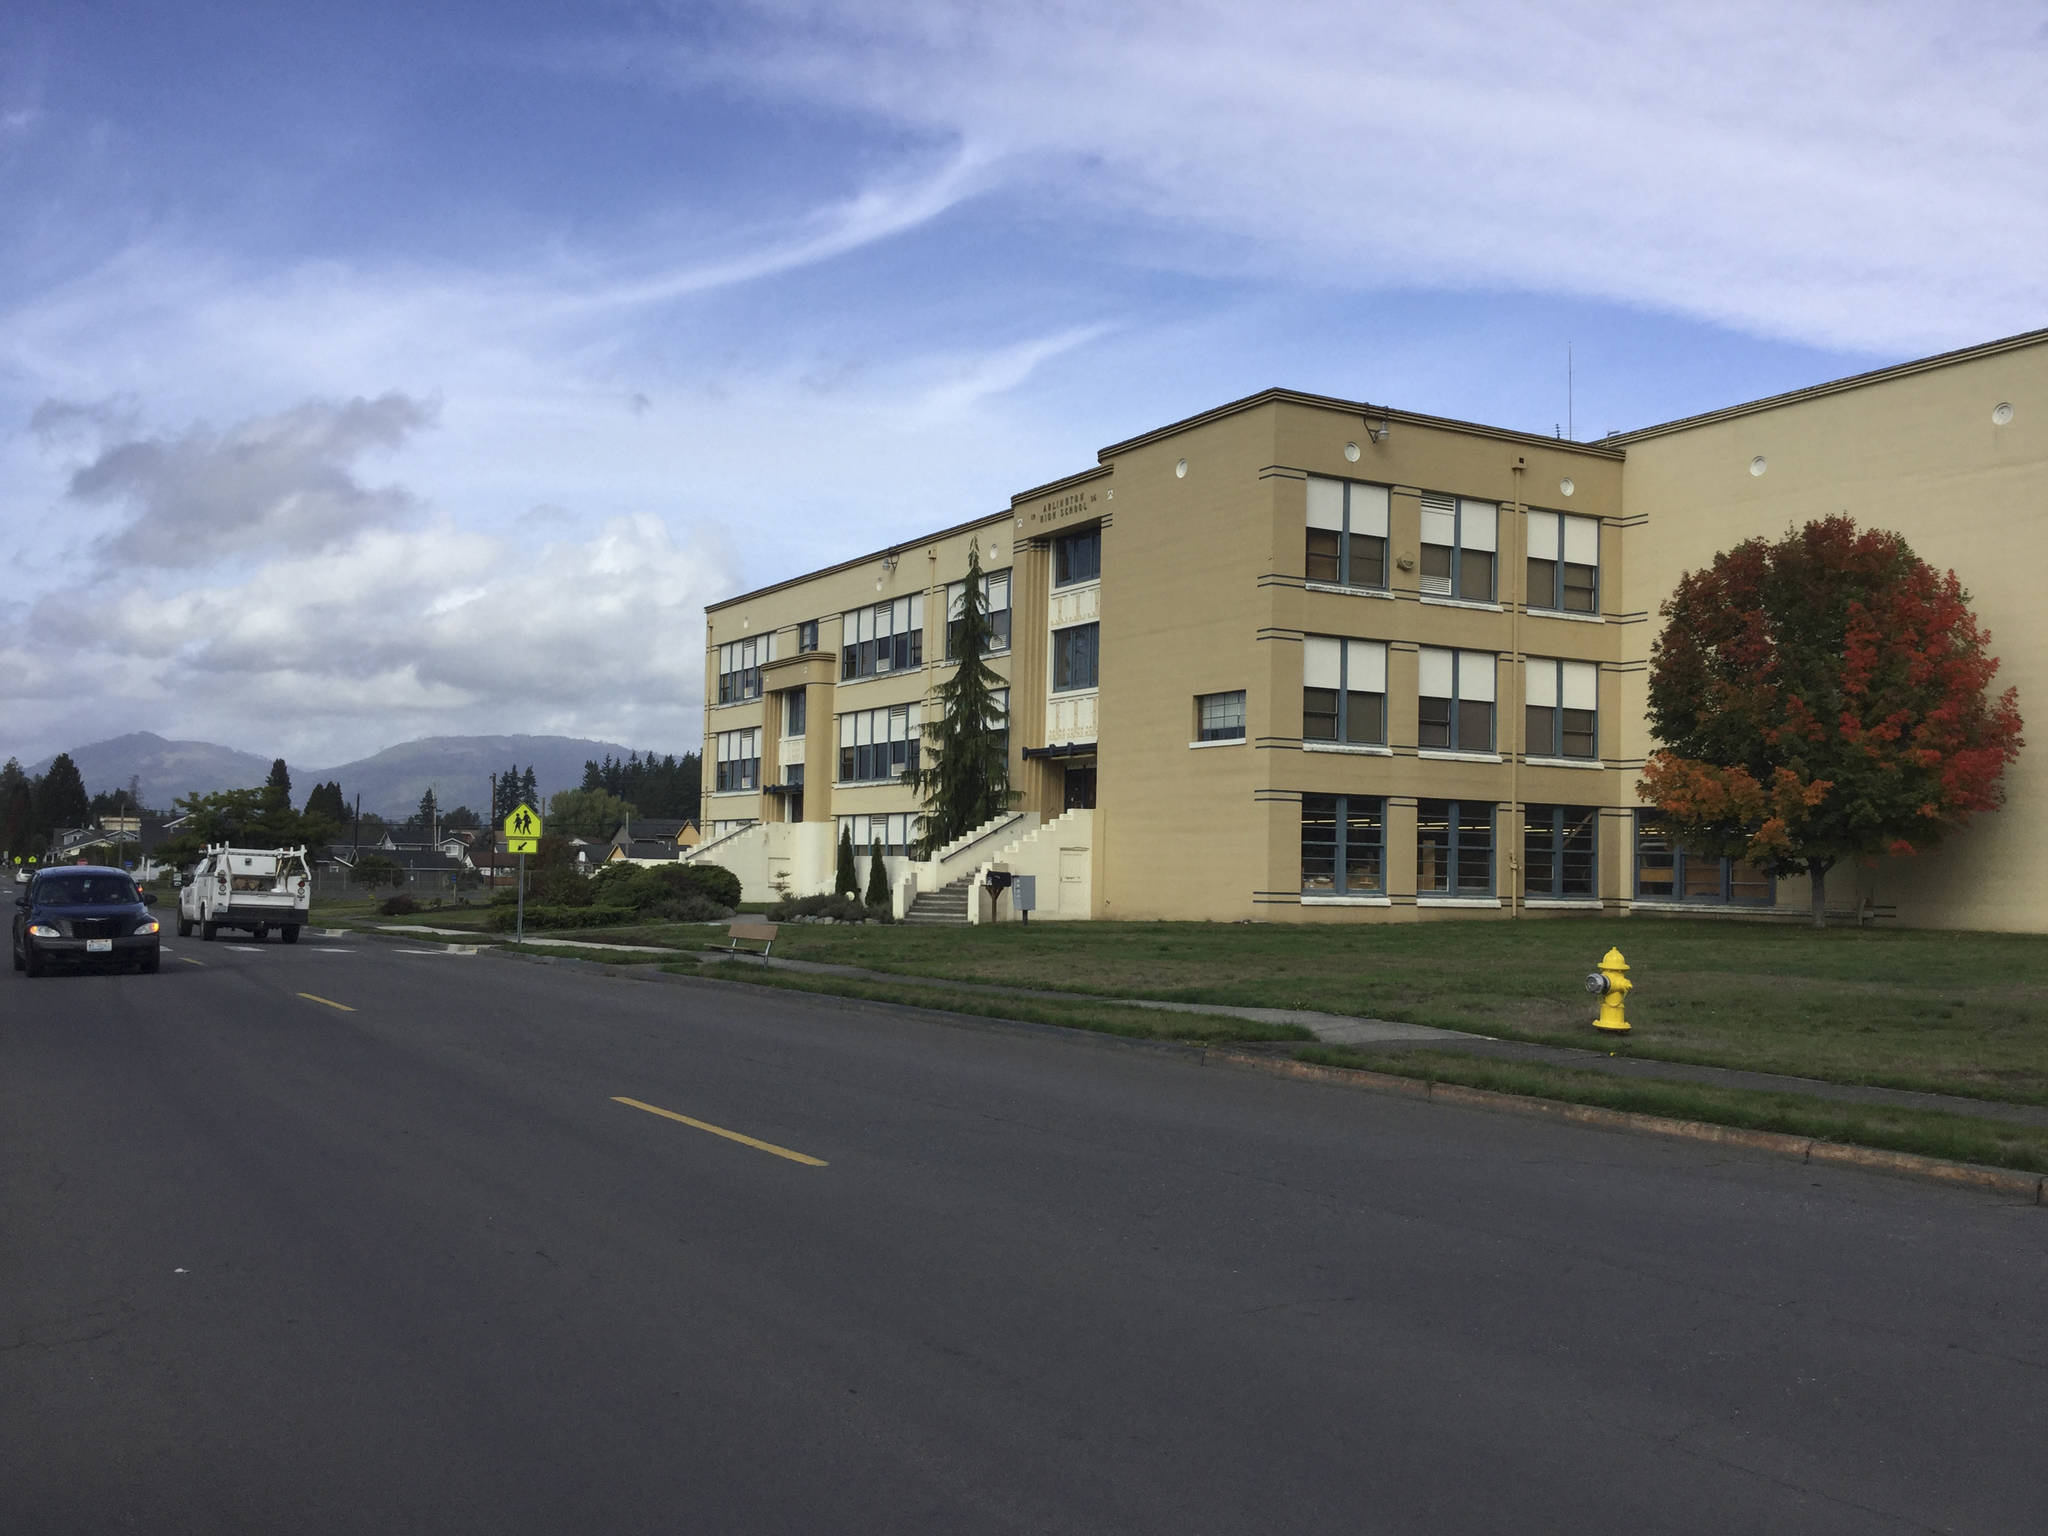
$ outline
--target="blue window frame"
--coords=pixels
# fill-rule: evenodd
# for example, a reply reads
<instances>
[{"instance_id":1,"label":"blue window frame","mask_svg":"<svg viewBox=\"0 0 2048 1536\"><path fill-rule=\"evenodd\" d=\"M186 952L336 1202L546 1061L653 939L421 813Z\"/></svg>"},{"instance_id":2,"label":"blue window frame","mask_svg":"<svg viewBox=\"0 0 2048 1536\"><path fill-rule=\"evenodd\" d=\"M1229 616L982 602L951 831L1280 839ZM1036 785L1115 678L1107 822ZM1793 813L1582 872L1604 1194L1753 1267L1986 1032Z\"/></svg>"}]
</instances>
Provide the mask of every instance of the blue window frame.
<instances>
[{"instance_id":1,"label":"blue window frame","mask_svg":"<svg viewBox=\"0 0 2048 1536\"><path fill-rule=\"evenodd\" d=\"M1096 526L1054 538L1054 587L1059 588L1100 579L1101 537L1100 527Z\"/></svg>"},{"instance_id":2,"label":"blue window frame","mask_svg":"<svg viewBox=\"0 0 2048 1536\"><path fill-rule=\"evenodd\" d=\"M1597 893L1597 837L1598 811L1596 807L1534 804L1526 807L1524 818L1524 891L1526 896L1559 899L1596 897Z\"/></svg>"},{"instance_id":3,"label":"blue window frame","mask_svg":"<svg viewBox=\"0 0 2048 1536\"><path fill-rule=\"evenodd\" d=\"M1774 881L1754 866L1729 857L1695 853L1684 848L1654 813L1638 812L1635 829L1635 896L1640 901L1767 907L1775 903Z\"/></svg>"},{"instance_id":4,"label":"blue window frame","mask_svg":"<svg viewBox=\"0 0 2048 1536\"><path fill-rule=\"evenodd\" d=\"M1419 799L1417 803L1417 894L1482 897L1494 895L1494 803Z\"/></svg>"},{"instance_id":5,"label":"blue window frame","mask_svg":"<svg viewBox=\"0 0 2048 1536\"><path fill-rule=\"evenodd\" d=\"M1302 890L1304 895L1383 895L1385 801L1382 797L1304 795L1302 802Z\"/></svg>"}]
</instances>

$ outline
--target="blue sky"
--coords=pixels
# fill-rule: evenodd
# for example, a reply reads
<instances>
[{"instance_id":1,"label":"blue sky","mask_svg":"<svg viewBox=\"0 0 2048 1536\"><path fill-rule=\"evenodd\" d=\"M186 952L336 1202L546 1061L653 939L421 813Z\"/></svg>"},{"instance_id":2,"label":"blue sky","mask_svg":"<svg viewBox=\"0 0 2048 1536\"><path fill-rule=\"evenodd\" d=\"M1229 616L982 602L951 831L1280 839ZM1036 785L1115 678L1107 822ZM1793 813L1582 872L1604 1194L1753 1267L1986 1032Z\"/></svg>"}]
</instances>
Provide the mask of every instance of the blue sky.
<instances>
[{"instance_id":1,"label":"blue sky","mask_svg":"<svg viewBox=\"0 0 2048 1536\"><path fill-rule=\"evenodd\" d=\"M2015 5L1952 21L1921 6L1089 5L21 6L0 54L0 543L14 577L0 597L0 750L27 758L138 727L325 762L431 732L561 730L680 750L698 740L704 601L1000 507L1011 492L1086 466L1100 445L1275 383L1546 432L1565 419L1565 346L1576 356L1575 430L1589 438L2048 323L2047 10Z\"/></svg>"}]
</instances>

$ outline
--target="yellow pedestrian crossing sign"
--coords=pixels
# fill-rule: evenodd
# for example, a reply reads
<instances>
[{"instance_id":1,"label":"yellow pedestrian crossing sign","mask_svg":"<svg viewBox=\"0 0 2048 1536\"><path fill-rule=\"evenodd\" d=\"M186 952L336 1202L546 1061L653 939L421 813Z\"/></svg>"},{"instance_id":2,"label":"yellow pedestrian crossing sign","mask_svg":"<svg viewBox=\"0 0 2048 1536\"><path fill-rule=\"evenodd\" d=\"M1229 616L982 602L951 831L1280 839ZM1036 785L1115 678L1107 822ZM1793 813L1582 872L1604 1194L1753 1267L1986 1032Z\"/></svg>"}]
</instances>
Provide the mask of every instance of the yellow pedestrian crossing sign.
<instances>
[{"instance_id":1,"label":"yellow pedestrian crossing sign","mask_svg":"<svg viewBox=\"0 0 2048 1536\"><path fill-rule=\"evenodd\" d=\"M506 851L510 854L537 854L539 840L542 834L542 819L539 813L522 803L505 819Z\"/></svg>"}]
</instances>

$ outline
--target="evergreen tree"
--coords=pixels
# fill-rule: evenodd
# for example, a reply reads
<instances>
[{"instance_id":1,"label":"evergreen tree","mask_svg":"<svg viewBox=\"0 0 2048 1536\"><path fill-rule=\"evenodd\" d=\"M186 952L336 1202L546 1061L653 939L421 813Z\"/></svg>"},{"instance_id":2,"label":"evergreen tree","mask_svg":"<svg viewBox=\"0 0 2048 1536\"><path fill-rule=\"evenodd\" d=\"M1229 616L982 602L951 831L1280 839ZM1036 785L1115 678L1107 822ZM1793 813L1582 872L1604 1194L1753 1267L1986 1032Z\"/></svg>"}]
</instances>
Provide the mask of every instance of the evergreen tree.
<instances>
[{"instance_id":1,"label":"evergreen tree","mask_svg":"<svg viewBox=\"0 0 2048 1536\"><path fill-rule=\"evenodd\" d=\"M32 800L36 830L46 836L60 829L81 827L86 824L89 814L89 798L78 769L68 753L59 753L45 774L33 784Z\"/></svg>"},{"instance_id":2,"label":"evergreen tree","mask_svg":"<svg viewBox=\"0 0 2048 1536\"><path fill-rule=\"evenodd\" d=\"M422 795L416 813L422 841L434 838L438 817L438 805L434 790L430 785Z\"/></svg>"},{"instance_id":3,"label":"evergreen tree","mask_svg":"<svg viewBox=\"0 0 2048 1536\"><path fill-rule=\"evenodd\" d=\"M888 882L881 841L877 838L871 843L870 858L870 874L865 896L865 903L869 908L887 911L891 904Z\"/></svg>"},{"instance_id":4,"label":"evergreen tree","mask_svg":"<svg viewBox=\"0 0 2048 1536\"><path fill-rule=\"evenodd\" d=\"M304 814L337 825L346 824L351 818L351 813L345 801L338 781L328 781L316 785L308 797Z\"/></svg>"},{"instance_id":5,"label":"evergreen tree","mask_svg":"<svg viewBox=\"0 0 2048 1536\"><path fill-rule=\"evenodd\" d=\"M835 893L840 895L855 896L859 891L849 822L843 825L838 852L835 887Z\"/></svg>"},{"instance_id":6,"label":"evergreen tree","mask_svg":"<svg viewBox=\"0 0 2048 1536\"><path fill-rule=\"evenodd\" d=\"M266 789L279 793L282 800L288 802L292 791L292 784L286 762L282 757L273 761L266 784Z\"/></svg>"},{"instance_id":7,"label":"evergreen tree","mask_svg":"<svg viewBox=\"0 0 2048 1536\"><path fill-rule=\"evenodd\" d=\"M31 782L16 758L10 757L0 771L0 850L11 859L28 854L34 823Z\"/></svg>"},{"instance_id":8,"label":"evergreen tree","mask_svg":"<svg viewBox=\"0 0 2048 1536\"><path fill-rule=\"evenodd\" d=\"M533 765L528 765L519 779L519 792L515 803L523 803L538 809L539 798L536 773Z\"/></svg>"},{"instance_id":9,"label":"evergreen tree","mask_svg":"<svg viewBox=\"0 0 2048 1536\"><path fill-rule=\"evenodd\" d=\"M949 639L958 664L952 676L934 690L940 714L925 725L925 762L912 781L926 807L920 816L917 856L923 858L1005 811L1015 798L1008 781L1008 723L993 694L1004 682L985 662L991 636L977 542L971 544L959 615L950 618Z\"/></svg>"}]
</instances>

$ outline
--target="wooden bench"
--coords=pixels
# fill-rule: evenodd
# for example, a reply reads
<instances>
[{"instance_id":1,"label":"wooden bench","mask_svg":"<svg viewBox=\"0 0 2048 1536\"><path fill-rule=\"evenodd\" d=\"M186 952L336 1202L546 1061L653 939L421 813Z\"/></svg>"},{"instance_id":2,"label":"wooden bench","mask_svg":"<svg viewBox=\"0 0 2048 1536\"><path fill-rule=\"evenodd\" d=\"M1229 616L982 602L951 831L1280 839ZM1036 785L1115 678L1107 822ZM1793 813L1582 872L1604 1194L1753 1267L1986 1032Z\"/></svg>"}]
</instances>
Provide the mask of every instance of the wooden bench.
<instances>
[{"instance_id":1,"label":"wooden bench","mask_svg":"<svg viewBox=\"0 0 2048 1536\"><path fill-rule=\"evenodd\" d=\"M779 931L779 924L754 918L740 918L732 921L729 927L729 950L736 951L740 941L761 942L764 946L761 954L766 956L770 951Z\"/></svg>"}]
</instances>

